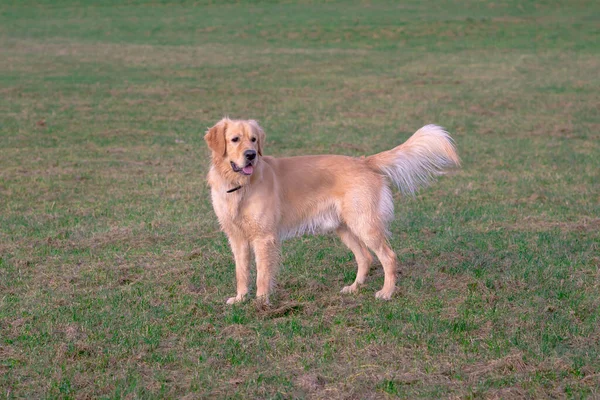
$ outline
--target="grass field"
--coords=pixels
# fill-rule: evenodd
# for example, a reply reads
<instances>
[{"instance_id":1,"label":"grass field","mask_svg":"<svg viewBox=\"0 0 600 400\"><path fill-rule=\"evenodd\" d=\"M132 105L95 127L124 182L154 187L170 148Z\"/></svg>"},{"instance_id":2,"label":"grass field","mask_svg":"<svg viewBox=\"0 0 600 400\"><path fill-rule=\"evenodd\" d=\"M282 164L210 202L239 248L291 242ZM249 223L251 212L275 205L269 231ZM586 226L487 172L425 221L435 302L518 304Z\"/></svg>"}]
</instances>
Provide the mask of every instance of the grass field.
<instances>
[{"instance_id":1,"label":"grass field","mask_svg":"<svg viewBox=\"0 0 600 400\"><path fill-rule=\"evenodd\" d=\"M596 1L425 1L265 2L26 1L6 0L0 3L0 398L444 398L575 398L600 396L600 4ZM267 132L266 153L279 156L324 153L366 155L394 147L423 125L433 122L445 126L455 138L464 165L412 199L397 195L391 242L402 267L398 293L390 303L373 298L383 281L382 267L374 265L367 286L356 296L341 295L338 290L353 281L356 269L351 253L333 236L307 237L286 241L273 306L264 310L251 301L232 307L224 303L235 291L233 258L213 213L205 181L209 153L202 138L205 130L223 116L258 119Z\"/></svg>"}]
</instances>

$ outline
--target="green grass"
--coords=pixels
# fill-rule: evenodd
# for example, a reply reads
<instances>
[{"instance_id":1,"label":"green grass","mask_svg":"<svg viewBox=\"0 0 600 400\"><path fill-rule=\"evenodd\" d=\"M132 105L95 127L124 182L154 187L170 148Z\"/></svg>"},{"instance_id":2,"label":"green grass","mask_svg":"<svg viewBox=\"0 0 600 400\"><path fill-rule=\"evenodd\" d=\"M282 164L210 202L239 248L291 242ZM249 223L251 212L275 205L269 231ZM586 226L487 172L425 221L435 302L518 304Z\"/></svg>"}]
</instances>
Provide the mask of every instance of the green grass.
<instances>
[{"instance_id":1,"label":"green grass","mask_svg":"<svg viewBox=\"0 0 600 400\"><path fill-rule=\"evenodd\" d=\"M600 395L600 76L600 6L594 1L491 2L471 1L224 2L8 1L0 3L0 398L412 398L596 397ZM391 302L376 301L373 294L384 282L380 265L374 267L366 287L356 296L342 296L338 290L353 281L356 268L350 252L334 236L307 237L286 241L273 306L264 310L251 301L231 308L224 301L235 292L233 257L213 215L205 180L209 154L202 139L205 130L223 116L258 119L267 132L266 153L279 156L317 153L370 154L396 146L425 123L443 124L455 138L464 166L410 200L397 195L391 242L403 267L398 292Z\"/></svg>"}]
</instances>

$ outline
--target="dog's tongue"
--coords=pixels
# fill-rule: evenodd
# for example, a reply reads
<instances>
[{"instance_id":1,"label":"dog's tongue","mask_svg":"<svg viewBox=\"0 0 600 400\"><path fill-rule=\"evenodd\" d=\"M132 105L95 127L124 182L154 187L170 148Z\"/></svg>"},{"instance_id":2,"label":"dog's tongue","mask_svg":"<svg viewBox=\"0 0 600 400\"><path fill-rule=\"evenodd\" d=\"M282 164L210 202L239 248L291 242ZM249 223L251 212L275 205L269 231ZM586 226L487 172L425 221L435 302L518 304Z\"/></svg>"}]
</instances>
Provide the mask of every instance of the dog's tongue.
<instances>
[{"instance_id":1,"label":"dog's tongue","mask_svg":"<svg viewBox=\"0 0 600 400\"><path fill-rule=\"evenodd\" d=\"M253 172L253 166L251 165L249 165L243 168L243 172L248 175L251 175Z\"/></svg>"}]
</instances>

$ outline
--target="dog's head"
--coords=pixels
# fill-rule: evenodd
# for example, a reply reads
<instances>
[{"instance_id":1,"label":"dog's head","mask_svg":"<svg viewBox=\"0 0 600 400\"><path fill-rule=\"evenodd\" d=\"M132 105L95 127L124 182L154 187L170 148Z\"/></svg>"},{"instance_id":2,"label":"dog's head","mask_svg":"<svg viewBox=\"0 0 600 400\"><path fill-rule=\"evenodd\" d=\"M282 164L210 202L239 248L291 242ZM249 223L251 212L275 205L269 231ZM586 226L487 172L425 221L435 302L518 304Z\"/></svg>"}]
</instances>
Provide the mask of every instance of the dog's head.
<instances>
[{"instance_id":1,"label":"dog's head","mask_svg":"<svg viewBox=\"0 0 600 400\"><path fill-rule=\"evenodd\" d=\"M224 118L208 130L204 138L212 152L212 156L213 164L218 168L222 175L232 181L242 182L244 177L249 177L253 174L261 156L265 138L265 133L255 120L231 120L228 118Z\"/></svg>"}]
</instances>

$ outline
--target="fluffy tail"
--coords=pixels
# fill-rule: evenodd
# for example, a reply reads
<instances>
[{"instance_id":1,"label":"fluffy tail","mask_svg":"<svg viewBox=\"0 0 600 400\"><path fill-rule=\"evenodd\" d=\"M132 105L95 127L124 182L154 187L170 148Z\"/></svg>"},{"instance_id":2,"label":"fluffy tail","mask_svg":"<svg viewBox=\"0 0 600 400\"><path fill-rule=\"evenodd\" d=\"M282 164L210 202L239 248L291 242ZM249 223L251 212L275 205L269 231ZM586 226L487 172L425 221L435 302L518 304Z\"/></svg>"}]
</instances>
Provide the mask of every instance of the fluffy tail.
<instances>
[{"instance_id":1,"label":"fluffy tail","mask_svg":"<svg viewBox=\"0 0 600 400\"><path fill-rule=\"evenodd\" d=\"M460 160L456 152L452 138L442 127L435 125L426 125L420 129L404 143L391 150L386 151L367 157L366 162L373 168L387 175L399 189L402 193L413 195L421 187L427 186L439 175L443 174L449 167L460 166Z\"/></svg>"}]
</instances>

